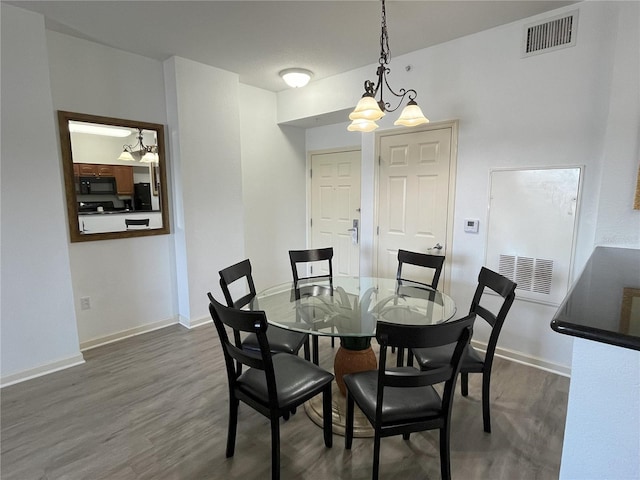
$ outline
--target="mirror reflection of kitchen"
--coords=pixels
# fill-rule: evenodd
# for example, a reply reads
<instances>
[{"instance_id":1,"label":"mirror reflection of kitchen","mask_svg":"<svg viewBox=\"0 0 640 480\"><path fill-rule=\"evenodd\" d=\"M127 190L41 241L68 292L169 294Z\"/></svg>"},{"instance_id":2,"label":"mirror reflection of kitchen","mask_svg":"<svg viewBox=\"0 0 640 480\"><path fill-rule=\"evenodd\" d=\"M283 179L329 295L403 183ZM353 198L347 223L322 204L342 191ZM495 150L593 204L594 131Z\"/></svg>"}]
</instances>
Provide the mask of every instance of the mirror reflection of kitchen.
<instances>
[{"instance_id":1,"label":"mirror reflection of kitchen","mask_svg":"<svg viewBox=\"0 0 640 480\"><path fill-rule=\"evenodd\" d=\"M117 127L77 121L69 121L79 228L82 233L98 233L120 231L136 228L150 229L162 227L162 223L158 168L159 161L156 132L151 130L143 130L127 127ZM140 225L127 225L124 219L141 220L149 220L148 225L144 222Z\"/></svg>"}]
</instances>

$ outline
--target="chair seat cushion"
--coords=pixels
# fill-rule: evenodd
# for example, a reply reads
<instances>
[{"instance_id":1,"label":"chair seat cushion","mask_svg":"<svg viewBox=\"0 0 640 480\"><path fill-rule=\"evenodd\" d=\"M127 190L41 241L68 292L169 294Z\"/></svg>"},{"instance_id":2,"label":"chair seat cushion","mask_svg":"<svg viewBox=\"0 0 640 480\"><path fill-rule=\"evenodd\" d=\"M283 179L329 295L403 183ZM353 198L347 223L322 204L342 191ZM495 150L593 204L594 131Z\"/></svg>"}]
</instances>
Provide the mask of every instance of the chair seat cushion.
<instances>
[{"instance_id":1,"label":"chair seat cushion","mask_svg":"<svg viewBox=\"0 0 640 480\"><path fill-rule=\"evenodd\" d=\"M277 354L272 357L279 407L295 406L318 393L329 383L334 379L333 375L310 362L298 356L285 354ZM268 405L268 392L265 371L251 368L240 375L237 381L237 388L244 393L254 398L265 405Z\"/></svg>"},{"instance_id":2,"label":"chair seat cushion","mask_svg":"<svg viewBox=\"0 0 640 480\"><path fill-rule=\"evenodd\" d=\"M438 347L415 349L412 350L417 362L421 369L425 370L442 366L448 364L453 354L455 348L455 344L451 344ZM466 372L482 372L484 361L482 356L469 344L462 361L461 371Z\"/></svg>"},{"instance_id":3,"label":"chair seat cushion","mask_svg":"<svg viewBox=\"0 0 640 480\"><path fill-rule=\"evenodd\" d=\"M274 326L270 326L267 330L267 337L272 353L278 353L280 352L293 354L297 354L300 349L307 339L307 334L298 332L290 331ZM243 348L258 351L260 350L256 334L252 333L247 336L242 342Z\"/></svg>"},{"instance_id":4,"label":"chair seat cushion","mask_svg":"<svg viewBox=\"0 0 640 480\"><path fill-rule=\"evenodd\" d=\"M389 424L401 423L405 420L415 421L421 418L428 418L440 415L442 404L441 398L432 386L405 388L384 387L384 393L382 411L382 424ZM378 371L374 370L344 375L344 382L349 393L370 421L375 419L376 408ZM387 371L416 371L413 367L391 368Z\"/></svg>"}]
</instances>

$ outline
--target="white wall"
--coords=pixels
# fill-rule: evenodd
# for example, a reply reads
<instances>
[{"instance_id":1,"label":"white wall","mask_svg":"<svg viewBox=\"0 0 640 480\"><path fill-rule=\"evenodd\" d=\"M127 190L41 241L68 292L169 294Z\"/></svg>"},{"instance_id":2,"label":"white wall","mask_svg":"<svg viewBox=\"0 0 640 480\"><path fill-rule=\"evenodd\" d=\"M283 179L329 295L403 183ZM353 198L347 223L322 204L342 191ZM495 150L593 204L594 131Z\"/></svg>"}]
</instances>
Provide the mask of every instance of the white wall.
<instances>
[{"instance_id":1,"label":"white wall","mask_svg":"<svg viewBox=\"0 0 640 480\"><path fill-rule=\"evenodd\" d=\"M2 50L1 93L2 101L1 164L1 298L1 369L2 383L7 384L14 380L83 362L78 345L67 240L64 193L55 130L55 119L49 81L48 62L43 17L2 3L1 8L1 44Z\"/></svg>"},{"instance_id":2,"label":"white wall","mask_svg":"<svg viewBox=\"0 0 640 480\"><path fill-rule=\"evenodd\" d=\"M179 182L180 191L175 192L181 199L176 208L176 254L178 269L180 321L188 327L210 319L206 294L210 291L220 300L218 271L244 256L244 209L242 203L242 184L238 87L238 78L235 74L177 57L165 61L164 69L167 88L171 149L174 162L171 168Z\"/></svg>"},{"instance_id":3,"label":"white wall","mask_svg":"<svg viewBox=\"0 0 640 480\"><path fill-rule=\"evenodd\" d=\"M608 115L606 119L606 134L604 146L602 177L596 229L596 244L640 248L640 211L632 209L635 187L634 181L640 170L640 2L626 2L621 6L617 17L618 25L613 39L615 43L614 62L611 74L611 95Z\"/></svg>"},{"instance_id":4,"label":"white wall","mask_svg":"<svg viewBox=\"0 0 640 480\"><path fill-rule=\"evenodd\" d=\"M86 346L146 329L151 325L162 326L176 321L176 291L172 235L156 236L69 244L69 248L78 330L81 345ZM166 124L163 70L161 62L50 31L46 31L54 109ZM87 296L91 298L91 310L80 310L80 298ZM60 148L56 145L49 153L60 164Z\"/></svg>"},{"instance_id":5,"label":"white wall","mask_svg":"<svg viewBox=\"0 0 640 480\"><path fill-rule=\"evenodd\" d=\"M391 62L391 86L418 90L418 102L432 122L459 119L458 160L453 243L449 255L453 255L452 294L461 307L468 305L472 296L477 274L484 261L486 237L489 171L493 168L568 165L585 165L584 182L574 272L579 272L593 250L596 228L616 234L608 235L610 242L638 245L638 214L631 211L630 193L638 166L638 62L637 17L634 2L586 2L552 12L548 15L579 9L577 46L522 59L520 50L524 25L546 16L534 17L395 58ZM571 338L552 332L548 325L557 307L516 301L503 330L499 346L512 356L567 373L571 364ZM307 133L307 150L330 148L362 140L363 162L363 246L361 266L371 261L374 225L367 227L364 206L373 202L373 189L367 183L374 183L375 134L352 133L353 142L345 141L342 125L309 129ZM353 83L353 72L313 83L312 100L324 96L337 111L347 107L343 94L333 97L333 91L352 91L352 107L361 94L361 81ZM286 112L286 121L294 120L296 104L300 118L312 116L306 103L305 88L278 95L278 108ZM480 218L480 235L463 233L463 218ZM381 130L391 128L395 115L391 114L380 120ZM487 340L488 329L479 324L475 337L478 341ZM625 188L625 200L617 200L617 184ZM631 31L618 42L613 31ZM632 18L619 29L617 24L619 10L621 18ZM362 78L372 76L376 68L372 64ZM615 168L602 168L609 157ZM405 73L404 65L414 67Z\"/></svg>"},{"instance_id":6,"label":"white wall","mask_svg":"<svg viewBox=\"0 0 640 480\"><path fill-rule=\"evenodd\" d=\"M640 352L628 349L577 338L574 343L573 364L561 465L559 478L569 480L597 479L628 480L640 478Z\"/></svg>"},{"instance_id":7,"label":"white wall","mask_svg":"<svg viewBox=\"0 0 640 480\"><path fill-rule=\"evenodd\" d=\"M290 281L292 273L289 264L288 249L306 248L306 205L305 201L306 171L305 130L300 128L284 126L279 127L276 123L276 97L274 93L250 86L240 85L240 107L242 162L242 188L245 213L245 240L246 256L251 260L254 280L258 291L278 283ZM229 265L244 258L229 260Z\"/></svg>"}]
</instances>

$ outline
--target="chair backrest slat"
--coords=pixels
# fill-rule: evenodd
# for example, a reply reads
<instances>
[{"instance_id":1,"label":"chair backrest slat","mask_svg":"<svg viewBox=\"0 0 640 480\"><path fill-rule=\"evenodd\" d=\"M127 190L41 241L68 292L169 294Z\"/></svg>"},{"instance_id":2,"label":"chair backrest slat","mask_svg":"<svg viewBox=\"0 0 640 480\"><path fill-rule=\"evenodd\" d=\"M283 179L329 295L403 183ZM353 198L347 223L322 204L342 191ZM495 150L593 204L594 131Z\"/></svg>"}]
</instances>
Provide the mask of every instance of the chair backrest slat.
<instances>
[{"instance_id":1,"label":"chair backrest slat","mask_svg":"<svg viewBox=\"0 0 640 480\"><path fill-rule=\"evenodd\" d=\"M420 371L412 367L405 367L400 371L385 371L384 380L383 380L385 387L417 387L437 384L446 381L451 378L453 370L452 365L448 365L426 371Z\"/></svg>"},{"instance_id":2,"label":"chair backrest slat","mask_svg":"<svg viewBox=\"0 0 640 480\"><path fill-rule=\"evenodd\" d=\"M227 344L228 354L235 360L243 364L252 368L256 368L261 370L265 369L263 360L260 355L249 350L245 350L237 347L229 342Z\"/></svg>"},{"instance_id":3,"label":"chair backrest slat","mask_svg":"<svg viewBox=\"0 0 640 480\"><path fill-rule=\"evenodd\" d=\"M408 251L400 249L398 252L398 267L396 275L396 281L407 281L409 282L427 286L434 289L437 289L443 266L446 257L442 255L434 255ZM406 277L402 273L404 264L414 265L426 268L433 269L433 274L432 280L430 283Z\"/></svg>"}]
</instances>

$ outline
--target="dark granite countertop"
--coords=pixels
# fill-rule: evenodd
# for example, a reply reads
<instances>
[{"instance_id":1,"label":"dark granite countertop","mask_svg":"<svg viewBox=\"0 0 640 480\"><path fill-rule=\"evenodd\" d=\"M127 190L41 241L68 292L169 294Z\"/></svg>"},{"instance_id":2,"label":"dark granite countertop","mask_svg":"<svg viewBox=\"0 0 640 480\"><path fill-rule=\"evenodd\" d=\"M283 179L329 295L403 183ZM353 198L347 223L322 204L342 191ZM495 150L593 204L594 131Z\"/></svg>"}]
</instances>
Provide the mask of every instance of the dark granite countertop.
<instances>
[{"instance_id":1,"label":"dark granite countertop","mask_svg":"<svg viewBox=\"0 0 640 480\"><path fill-rule=\"evenodd\" d=\"M636 350L640 350L640 249L634 249L607 247L596 247L581 274L560 306L551 323L551 328L560 333Z\"/></svg>"}]
</instances>

